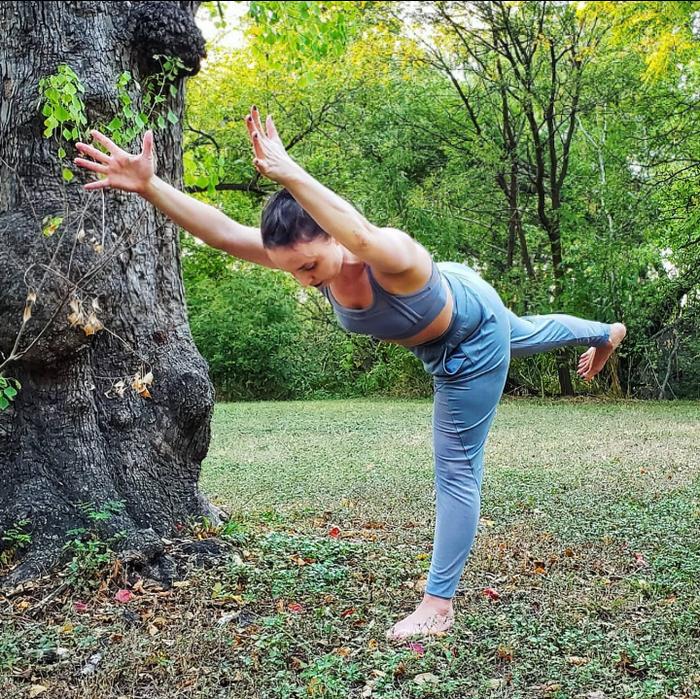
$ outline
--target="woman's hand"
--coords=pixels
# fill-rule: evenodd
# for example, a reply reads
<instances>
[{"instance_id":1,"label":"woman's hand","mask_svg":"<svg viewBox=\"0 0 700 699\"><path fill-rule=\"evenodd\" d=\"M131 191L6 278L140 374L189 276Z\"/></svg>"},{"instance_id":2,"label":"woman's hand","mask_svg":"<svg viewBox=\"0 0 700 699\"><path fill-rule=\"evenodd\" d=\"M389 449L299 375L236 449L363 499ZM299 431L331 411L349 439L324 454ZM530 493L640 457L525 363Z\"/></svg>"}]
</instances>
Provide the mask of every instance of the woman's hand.
<instances>
[{"instance_id":1,"label":"woman's hand","mask_svg":"<svg viewBox=\"0 0 700 699\"><path fill-rule=\"evenodd\" d=\"M91 133L93 138L109 150L109 154L104 153L90 145L79 142L75 146L80 152L94 159L78 158L73 159L76 165L106 176L102 179L97 180L84 185L84 189L89 190L111 188L143 194L149 182L154 176L153 132L149 130L144 134L142 150L139 155L132 155L123 150L106 136L94 129Z\"/></svg>"},{"instance_id":2,"label":"woman's hand","mask_svg":"<svg viewBox=\"0 0 700 699\"><path fill-rule=\"evenodd\" d=\"M303 170L288 154L279 136L271 116L266 118L266 130L263 130L259 112L254 105L249 114L245 119L254 153L254 158L253 162L258 172L272 180L283 185L292 178Z\"/></svg>"}]
</instances>

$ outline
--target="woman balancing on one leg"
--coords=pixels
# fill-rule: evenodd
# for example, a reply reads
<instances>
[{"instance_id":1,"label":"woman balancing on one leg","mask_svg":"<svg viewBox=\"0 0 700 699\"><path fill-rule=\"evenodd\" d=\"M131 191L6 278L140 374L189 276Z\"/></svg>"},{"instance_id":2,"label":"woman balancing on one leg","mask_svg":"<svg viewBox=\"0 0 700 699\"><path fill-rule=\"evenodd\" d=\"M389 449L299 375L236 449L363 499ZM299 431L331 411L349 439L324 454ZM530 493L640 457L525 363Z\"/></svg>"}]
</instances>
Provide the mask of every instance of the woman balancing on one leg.
<instances>
[{"instance_id":1,"label":"woman balancing on one leg","mask_svg":"<svg viewBox=\"0 0 700 699\"><path fill-rule=\"evenodd\" d=\"M414 612L387 631L387 638L397 639L446 631L453 623L452 600L474 538L479 517L484 447L506 379L510 358L570 345L591 345L579 362L578 374L588 380L597 374L624 337L626 328L620 323L608 324L557 314L518 318L504 306L496 291L468 266L455 263L435 263L427 250L399 229L375 227L348 203L307 174L287 153L269 116L264 129L255 106L245 119L259 172L285 187L271 198L263 211L261 229L240 225L217 210L171 187L154 175L152 133L147 131L140 156L130 156L97 131L92 136L109 149L109 156L86 144L78 144L79 151L94 159L76 158L76 164L105 176L84 186L86 190L110 187L137 192L182 227L210 245L247 260L289 272L304 286L312 285L325 293L343 328L407 346L434 377L435 395L433 426L437 507L433 553L424 597Z\"/></svg>"}]
</instances>

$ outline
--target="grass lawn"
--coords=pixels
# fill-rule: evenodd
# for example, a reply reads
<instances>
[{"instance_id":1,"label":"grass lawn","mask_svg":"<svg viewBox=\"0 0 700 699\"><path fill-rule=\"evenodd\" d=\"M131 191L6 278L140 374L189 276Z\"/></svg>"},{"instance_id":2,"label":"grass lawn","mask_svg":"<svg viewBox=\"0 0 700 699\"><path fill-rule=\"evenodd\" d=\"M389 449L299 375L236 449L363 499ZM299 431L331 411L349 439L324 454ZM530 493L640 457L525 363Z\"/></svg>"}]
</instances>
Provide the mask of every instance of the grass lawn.
<instances>
[{"instance_id":1,"label":"grass lawn","mask_svg":"<svg viewBox=\"0 0 700 699\"><path fill-rule=\"evenodd\" d=\"M5 697L246 697L377 697L524 697L600 699L614 697L700 697L700 403L506 400L502 403L488 443L479 534L456 595L456 627L443 637L395 645L384 641L385 629L416 607L429 565L434 515L429 401L354 400L321 402L222 404L215 411L211 449L202 470L202 489L233 516L223 533L231 548L226 558L208 568L197 568L171 591L147 585L123 606L70 578L69 596L31 616L16 601L1 612L0 685ZM205 524L192 523L190 533L210 534ZM86 601L87 609L75 609L77 599Z\"/></svg>"}]
</instances>

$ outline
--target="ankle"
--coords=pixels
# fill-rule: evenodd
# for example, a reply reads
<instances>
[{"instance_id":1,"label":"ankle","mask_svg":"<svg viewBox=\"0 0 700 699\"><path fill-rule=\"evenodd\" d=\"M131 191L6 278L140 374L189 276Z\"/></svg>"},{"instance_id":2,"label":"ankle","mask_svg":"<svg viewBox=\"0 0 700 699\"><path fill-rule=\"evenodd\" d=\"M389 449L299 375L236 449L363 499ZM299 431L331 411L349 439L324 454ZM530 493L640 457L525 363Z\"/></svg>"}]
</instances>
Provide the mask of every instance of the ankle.
<instances>
[{"instance_id":1,"label":"ankle","mask_svg":"<svg viewBox=\"0 0 700 699\"><path fill-rule=\"evenodd\" d=\"M447 599L424 593L423 603L429 606L437 612L443 614L447 614L453 612L453 606L452 599Z\"/></svg>"}]
</instances>

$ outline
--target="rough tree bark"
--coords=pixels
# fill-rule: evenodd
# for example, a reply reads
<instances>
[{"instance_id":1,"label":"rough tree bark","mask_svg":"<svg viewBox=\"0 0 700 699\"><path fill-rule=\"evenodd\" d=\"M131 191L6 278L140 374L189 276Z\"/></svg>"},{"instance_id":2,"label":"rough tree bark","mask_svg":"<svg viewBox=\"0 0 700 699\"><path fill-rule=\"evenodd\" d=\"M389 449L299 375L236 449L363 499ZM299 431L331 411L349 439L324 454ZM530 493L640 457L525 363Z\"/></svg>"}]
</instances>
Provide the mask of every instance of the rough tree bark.
<instances>
[{"instance_id":1,"label":"rough tree bark","mask_svg":"<svg viewBox=\"0 0 700 699\"><path fill-rule=\"evenodd\" d=\"M121 548L134 552L146 575L167 581L173 565L163 554L162 538L189 516L208 515L216 521L217 512L197 489L200 464L208 449L213 395L206 364L193 344L186 317L176 227L135 194L87 192L80 185L93 176L81 171L72 183L64 185L54 145L44 138L38 84L41 77L55 73L59 65L67 62L84 82L88 125L108 124L118 110L116 77L128 69L141 86L155 67L153 54L178 56L193 73L198 70L205 44L193 18L198 2L0 2L0 271L0 360L5 376L18 379L23 385L12 406L0 414L0 551L5 544L1 534L19 520L30 519L31 544L4 582L11 585L45 572L60 561L67 529L93 526L79 503L99 509L108 501L123 501L123 511L96 525L103 536L126 532ZM157 173L178 187L181 182L181 128L179 123L156 133ZM92 335L68 324L69 301L77 297L87 305L98 299L97 315L106 328ZM150 399L129 388L121 398L112 388L115 382L151 371L154 376ZM8 364L22 321L29 287L38 293L16 353L21 356ZM49 238L41 234L44 216L64 216L60 229ZM184 85L181 79L169 104L177 116L182 114ZM105 244L97 251L93 238ZM76 232L86 230L82 243Z\"/></svg>"}]
</instances>

